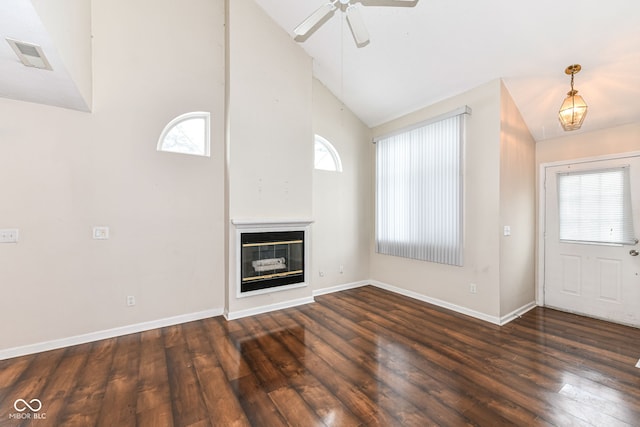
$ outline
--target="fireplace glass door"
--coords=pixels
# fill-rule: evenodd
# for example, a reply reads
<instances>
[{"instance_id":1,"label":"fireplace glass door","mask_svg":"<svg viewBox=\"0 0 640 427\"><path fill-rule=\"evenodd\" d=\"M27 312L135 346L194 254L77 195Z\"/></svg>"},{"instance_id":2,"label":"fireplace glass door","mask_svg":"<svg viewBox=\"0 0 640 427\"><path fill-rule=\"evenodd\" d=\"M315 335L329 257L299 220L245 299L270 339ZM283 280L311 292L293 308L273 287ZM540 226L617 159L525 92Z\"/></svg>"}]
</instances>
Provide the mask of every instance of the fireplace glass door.
<instances>
[{"instance_id":1,"label":"fireplace glass door","mask_svg":"<svg viewBox=\"0 0 640 427\"><path fill-rule=\"evenodd\" d=\"M289 231L285 232L241 233L241 293L300 283L304 282L304 231Z\"/></svg>"}]
</instances>

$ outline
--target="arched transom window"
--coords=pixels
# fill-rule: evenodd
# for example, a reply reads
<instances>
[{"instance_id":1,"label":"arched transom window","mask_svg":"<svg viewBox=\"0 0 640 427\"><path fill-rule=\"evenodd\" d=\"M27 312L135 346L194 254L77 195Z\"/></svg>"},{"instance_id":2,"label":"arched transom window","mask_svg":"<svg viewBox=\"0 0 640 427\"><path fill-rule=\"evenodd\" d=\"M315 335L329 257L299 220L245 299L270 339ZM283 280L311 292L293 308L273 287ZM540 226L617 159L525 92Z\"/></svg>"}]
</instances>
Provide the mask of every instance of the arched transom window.
<instances>
[{"instance_id":1,"label":"arched transom window","mask_svg":"<svg viewBox=\"0 0 640 427\"><path fill-rule=\"evenodd\" d=\"M191 112L179 116L170 121L163 130L160 136L157 147L158 151L178 153L201 156L210 156L210 114L207 112Z\"/></svg>"},{"instance_id":2,"label":"arched transom window","mask_svg":"<svg viewBox=\"0 0 640 427\"><path fill-rule=\"evenodd\" d=\"M319 170L342 172L342 165L340 157L337 151L329 141L319 135L315 135L315 144L314 167Z\"/></svg>"}]
</instances>

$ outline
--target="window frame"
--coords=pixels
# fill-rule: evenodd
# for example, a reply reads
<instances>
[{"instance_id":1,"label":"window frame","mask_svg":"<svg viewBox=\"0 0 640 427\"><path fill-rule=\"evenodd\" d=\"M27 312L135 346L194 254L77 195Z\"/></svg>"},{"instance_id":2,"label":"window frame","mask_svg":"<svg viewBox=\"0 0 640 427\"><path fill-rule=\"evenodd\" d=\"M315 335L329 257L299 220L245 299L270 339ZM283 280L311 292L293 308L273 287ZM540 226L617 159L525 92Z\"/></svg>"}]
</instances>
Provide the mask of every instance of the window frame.
<instances>
[{"instance_id":1,"label":"window frame","mask_svg":"<svg viewBox=\"0 0 640 427\"><path fill-rule=\"evenodd\" d=\"M182 154L201 157L210 157L211 134L210 123L210 113L203 111L195 111L182 114L171 120L163 129L158 140L157 147L157 151L175 154ZM203 153L197 153L164 149L165 139L179 124L194 119L203 119L205 128L204 130Z\"/></svg>"},{"instance_id":2,"label":"window frame","mask_svg":"<svg viewBox=\"0 0 640 427\"><path fill-rule=\"evenodd\" d=\"M373 142L377 144L375 184L376 190L375 241L376 253L460 267L464 266L464 164L466 116L472 114L468 105L455 110L375 138ZM426 168L420 168L424 164L449 160L449 167L437 187L433 186L427 191L425 186L437 181L432 178L444 173L440 163ZM447 212L435 210L434 206L444 206L432 194L440 194L443 189L454 189L453 193L447 196ZM405 146L396 152L387 153L383 145L396 142ZM441 139L453 135L448 147L443 149ZM426 191L420 201L416 203L417 188ZM421 147L415 152L423 155L421 159L412 152L414 143ZM431 215L429 223L423 220ZM381 155L391 156L381 160ZM385 181L387 174L392 181ZM450 234L442 234L446 229ZM456 218L449 217L452 212ZM398 163L397 159L405 159Z\"/></svg>"}]
</instances>

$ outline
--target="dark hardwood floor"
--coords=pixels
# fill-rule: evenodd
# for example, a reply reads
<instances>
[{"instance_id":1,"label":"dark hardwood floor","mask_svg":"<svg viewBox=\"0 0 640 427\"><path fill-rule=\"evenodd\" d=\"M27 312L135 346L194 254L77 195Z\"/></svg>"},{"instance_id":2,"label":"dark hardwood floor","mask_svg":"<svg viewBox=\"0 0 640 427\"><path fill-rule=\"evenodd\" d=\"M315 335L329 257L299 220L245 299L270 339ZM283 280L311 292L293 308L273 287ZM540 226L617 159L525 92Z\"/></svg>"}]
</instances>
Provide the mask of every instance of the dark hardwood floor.
<instances>
[{"instance_id":1,"label":"dark hardwood floor","mask_svg":"<svg viewBox=\"0 0 640 427\"><path fill-rule=\"evenodd\" d=\"M538 307L504 327L496 326L369 286L318 297L315 304L228 322L219 317L17 358L0 361L0 426L235 426L346 426L369 425L396 426L452 426L473 425L640 426L640 370L634 366L640 357L640 330ZM14 408L17 399L40 399L43 408L33 413L20 400ZM16 419L16 414L27 414L32 418Z\"/></svg>"}]
</instances>

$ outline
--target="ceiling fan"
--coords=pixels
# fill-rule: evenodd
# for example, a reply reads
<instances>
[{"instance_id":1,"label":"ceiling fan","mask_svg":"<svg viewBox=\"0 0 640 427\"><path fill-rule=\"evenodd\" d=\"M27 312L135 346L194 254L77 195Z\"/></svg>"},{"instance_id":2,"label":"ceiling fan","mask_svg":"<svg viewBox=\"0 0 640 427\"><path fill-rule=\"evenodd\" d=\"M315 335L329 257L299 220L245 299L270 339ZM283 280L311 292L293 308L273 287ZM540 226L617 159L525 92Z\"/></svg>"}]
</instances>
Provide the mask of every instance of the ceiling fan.
<instances>
[{"instance_id":1,"label":"ceiling fan","mask_svg":"<svg viewBox=\"0 0 640 427\"><path fill-rule=\"evenodd\" d=\"M299 37L303 37L307 34L331 13L338 9L346 13L346 17L356 44L360 47L366 45L369 41L369 35L363 19L358 8L355 4L359 2L366 6L366 3L359 0L330 0L316 10L294 29L294 34ZM402 3L411 3L415 4L418 0L387 0L387 1L373 3L379 5L385 5L398 6ZM396 5L393 3L400 3Z\"/></svg>"}]
</instances>

